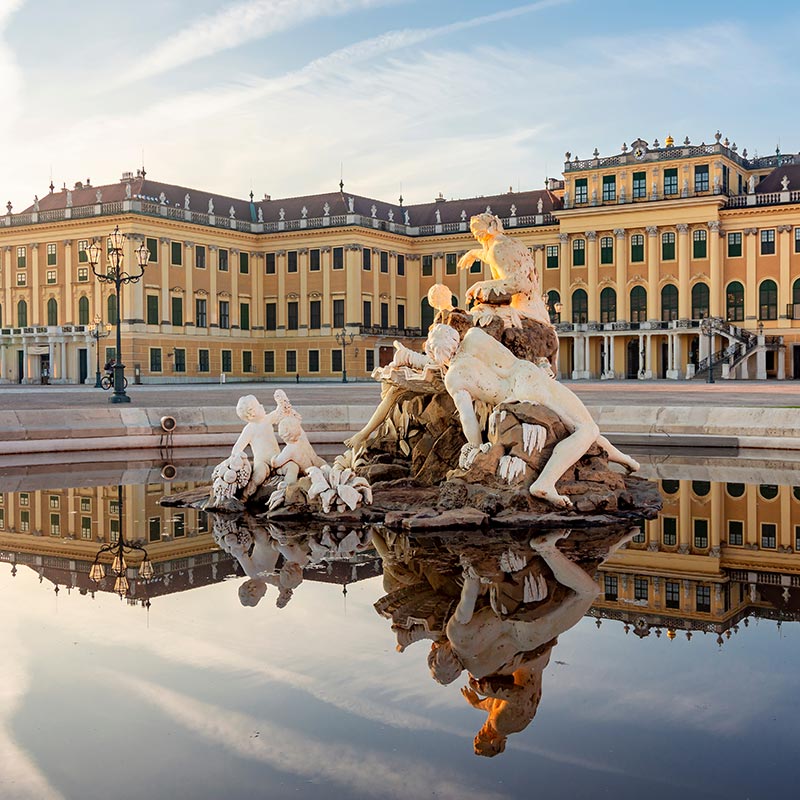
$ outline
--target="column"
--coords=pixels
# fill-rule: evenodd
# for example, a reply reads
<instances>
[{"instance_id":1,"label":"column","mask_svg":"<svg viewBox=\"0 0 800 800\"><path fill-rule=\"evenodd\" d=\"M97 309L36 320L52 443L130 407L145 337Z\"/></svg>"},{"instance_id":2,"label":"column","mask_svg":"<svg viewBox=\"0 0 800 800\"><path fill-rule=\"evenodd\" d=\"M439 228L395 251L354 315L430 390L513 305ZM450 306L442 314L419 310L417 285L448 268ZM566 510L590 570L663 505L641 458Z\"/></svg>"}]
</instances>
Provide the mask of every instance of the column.
<instances>
[{"instance_id":1,"label":"column","mask_svg":"<svg viewBox=\"0 0 800 800\"><path fill-rule=\"evenodd\" d=\"M646 353L644 378L649 379L653 377L652 364L652 347L653 335L646 335L645 340Z\"/></svg>"},{"instance_id":2,"label":"column","mask_svg":"<svg viewBox=\"0 0 800 800\"><path fill-rule=\"evenodd\" d=\"M420 295L421 265L421 259L419 255L413 254L407 254L406 259L406 284L407 290L406 313L406 323L407 327L419 327L421 324L421 299Z\"/></svg>"},{"instance_id":3,"label":"column","mask_svg":"<svg viewBox=\"0 0 800 800\"><path fill-rule=\"evenodd\" d=\"M598 322L600 317L599 310L599 268L597 246L597 235L596 231L586 231L585 234L587 241L587 264L588 268L587 272L588 282L588 322Z\"/></svg>"},{"instance_id":4,"label":"column","mask_svg":"<svg viewBox=\"0 0 800 800\"><path fill-rule=\"evenodd\" d=\"M758 497L758 486L753 484L747 484L745 492L747 513L747 518L745 528L745 543L760 545L760 532L758 528L758 515L757 511Z\"/></svg>"},{"instance_id":5,"label":"column","mask_svg":"<svg viewBox=\"0 0 800 800\"><path fill-rule=\"evenodd\" d=\"M397 270L397 251L390 251L389 255L390 283L390 325L397 326L398 322L397 314L398 298L398 290L397 285L398 281ZM462 291L459 296L459 300L463 303L464 294ZM467 271L461 270L460 272L464 273Z\"/></svg>"},{"instance_id":6,"label":"column","mask_svg":"<svg viewBox=\"0 0 800 800\"><path fill-rule=\"evenodd\" d=\"M544 244L536 244L532 246L534 265L541 283L543 281L544 269Z\"/></svg>"},{"instance_id":7,"label":"column","mask_svg":"<svg viewBox=\"0 0 800 800\"><path fill-rule=\"evenodd\" d=\"M132 318L130 310L133 308L133 299L134 287L139 284L128 284L122 286L122 291L121 306L119 310L121 320L123 324L128 324ZM123 266L126 271L138 271L138 268L134 252L134 244L132 238L126 238L123 243Z\"/></svg>"},{"instance_id":8,"label":"column","mask_svg":"<svg viewBox=\"0 0 800 800\"><path fill-rule=\"evenodd\" d=\"M50 378L51 382L54 382L57 376L58 369L56 363L57 347L56 342L49 338L48 345L48 353Z\"/></svg>"},{"instance_id":9,"label":"column","mask_svg":"<svg viewBox=\"0 0 800 800\"><path fill-rule=\"evenodd\" d=\"M745 236L746 278L745 283L745 319L743 327L748 327L748 324L753 324L757 319L757 307L758 295L757 274L756 270L757 260L758 228L749 228L744 230Z\"/></svg>"},{"instance_id":10,"label":"column","mask_svg":"<svg viewBox=\"0 0 800 800\"><path fill-rule=\"evenodd\" d=\"M659 307L660 301L660 293L658 290L659 263L658 236L658 226L646 226L647 242L647 265L648 285L647 304L648 320L656 320L660 319Z\"/></svg>"},{"instance_id":11,"label":"column","mask_svg":"<svg viewBox=\"0 0 800 800\"><path fill-rule=\"evenodd\" d=\"M230 324L232 328L239 328L241 323L240 316L240 304L239 283L240 268L239 249L230 249L230 261L229 265L231 284L230 313Z\"/></svg>"},{"instance_id":12,"label":"column","mask_svg":"<svg viewBox=\"0 0 800 800\"><path fill-rule=\"evenodd\" d=\"M309 323L308 273L309 259L308 254L309 250L306 246L298 249L299 291L299 326L301 330L308 330Z\"/></svg>"},{"instance_id":13,"label":"column","mask_svg":"<svg viewBox=\"0 0 800 800\"><path fill-rule=\"evenodd\" d=\"M691 509L690 481L686 480L679 480L679 517L678 521L679 541L678 553L685 554L690 551L692 530Z\"/></svg>"},{"instance_id":14,"label":"column","mask_svg":"<svg viewBox=\"0 0 800 800\"><path fill-rule=\"evenodd\" d=\"M38 243L32 243L28 245L31 255L31 265L30 274L31 296L29 325L37 326L42 324L41 310L43 301L40 286L39 263L39 247Z\"/></svg>"},{"instance_id":15,"label":"column","mask_svg":"<svg viewBox=\"0 0 800 800\"><path fill-rule=\"evenodd\" d=\"M627 288L627 241L625 229L618 228L613 231L616 241L615 253L614 253L616 268L616 285L617 321L629 321L629 300Z\"/></svg>"},{"instance_id":16,"label":"column","mask_svg":"<svg viewBox=\"0 0 800 800\"><path fill-rule=\"evenodd\" d=\"M332 325L332 300L330 286L332 263L331 247L326 246L321 249L321 264L323 288L322 310L321 323L323 328L331 329Z\"/></svg>"},{"instance_id":17,"label":"column","mask_svg":"<svg viewBox=\"0 0 800 800\"><path fill-rule=\"evenodd\" d=\"M79 324L78 303L78 299L77 292L73 291L76 281L76 276L73 275L72 266L72 240L67 239L62 242L64 249L64 282L66 289L64 298L63 319L62 324ZM69 302L69 307L67 308L67 302Z\"/></svg>"},{"instance_id":18,"label":"column","mask_svg":"<svg viewBox=\"0 0 800 800\"><path fill-rule=\"evenodd\" d=\"M559 271L560 291L562 306L561 320L564 322L571 322L572 316L570 286L570 255L569 246L570 238L568 234L563 233L558 235L560 245L559 256Z\"/></svg>"},{"instance_id":19,"label":"column","mask_svg":"<svg viewBox=\"0 0 800 800\"><path fill-rule=\"evenodd\" d=\"M434 268L434 275L435 283L444 283L444 252L437 252L433 254Z\"/></svg>"},{"instance_id":20,"label":"column","mask_svg":"<svg viewBox=\"0 0 800 800\"><path fill-rule=\"evenodd\" d=\"M678 278L679 298L679 310L678 317L682 320L687 320L691 318L690 260L689 249L689 226L683 222L676 225L677 241Z\"/></svg>"},{"instance_id":21,"label":"column","mask_svg":"<svg viewBox=\"0 0 800 800\"><path fill-rule=\"evenodd\" d=\"M710 283L709 294L709 312L712 317L720 317L723 313L723 306L722 302L724 289L721 266L722 261L721 256L722 240L721 223L715 220L708 223ZM687 279L688 277L688 266L687 268ZM682 291L683 283L680 285Z\"/></svg>"},{"instance_id":22,"label":"column","mask_svg":"<svg viewBox=\"0 0 800 800\"><path fill-rule=\"evenodd\" d=\"M793 545L793 527L791 523L792 486L781 485L779 489L780 515L780 523L778 527L778 532L777 543L779 548L790 549Z\"/></svg>"},{"instance_id":23,"label":"column","mask_svg":"<svg viewBox=\"0 0 800 800\"><path fill-rule=\"evenodd\" d=\"M169 272L170 250L171 239L164 237L159 239L161 247L160 260L160 308L161 324L171 324L170 313L170 289Z\"/></svg>"},{"instance_id":24,"label":"column","mask_svg":"<svg viewBox=\"0 0 800 800\"><path fill-rule=\"evenodd\" d=\"M345 254L346 284L346 295L345 300L346 304L345 325L359 325L362 318L362 281L361 277L362 267L361 245L353 244L346 247Z\"/></svg>"},{"instance_id":25,"label":"column","mask_svg":"<svg viewBox=\"0 0 800 800\"><path fill-rule=\"evenodd\" d=\"M207 309L209 328L218 328L219 322L218 316L217 279L219 259L217 246L212 245L208 247L209 253L208 265L209 273L209 284L208 305ZM280 303L278 306L278 314L280 319Z\"/></svg>"},{"instance_id":26,"label":"column","mask_svg":"<svg viewBox=\"0 0 800 800\"><path fill-rule=\"evenodd\" d=\"M458 294L459 304L465 304L466 293L468 286L468 280L471 276L469 268L457 270L459 274L458 281ZM482 276L475 276L479 279L482 279ZM538 273L540 277L541 279L541 273Z\"/></svg>"},{"instance_id":27,"label":"column","mask_svg":"<svg viewBox=\"0 0 800 800\"><path fill-rule=\"evenodd\" d=\"M790 233L793 227L789 225L778 225L777 230L777 243L779 262L778 301L778 311L779 319L786 319L787 306L792 302L792 284L790 270ZM775 355L780 358L781 353Z\"/></svg>"},{"instance_id":28,"label":"column","mask_svg":"<svg viewBox=\"0 0 800 800\"><path fill-rule=\"evenodd\" d=\"M585 368L584 363L585 354L584 335L575 333L573 340L573 370L571 376L573 380L580 379Z\"/></svg>"},{"instance_id":29,"label":"column","mask_svg":"<svg viewBox=\"0 0 800 800\"><path fill-rule=\"evenodd\" d=\"M660 548L660 530L661 526L659 520L649 520L646 525L647 541L647 551L657 552Z\"/></svg>"},{"instance_id":30,"label":"column","mask_svg":"<svg viewBox=\"0 0 800 800\"><path fill-rule=\"evenodd\" d=\"M59 378L62 382L66 382L68 378L67 369L67 357L68 345L66 341L62 341L60 344L60 371Z\"/></svg>"},{"instance_id":31,"label":"column","mask_svg":"<svg viewBox=\"0 0 800 800\"><path fill-rule=\"evenodd\" d=\"M132 323L142 324L145 318L144 311L144 288L148 273L154 268L149 264L145 269L145 275L140 281L131 285L130 302L127 314ZM145 240L145 237L140 235L132 236L134 249L138 248Z\"/></svg>"},{"instance_id":32,"label":"column","mask_svg":"<svg viewBox=\"0 0 800 800\"><path fill-rule=\"evenodd\" d=\"M710 548L709 555L713 557L719 557L720 553L721 539L721 534L723 522L722 507L723 488L721 483L717 482L712 482L710 492Z\"/></svg>"},{"instance_id":33,"label":"column","mask_svg":"<svg viewBox=\"0 0 800 800\"><path fill-rule=\"evenodd\" d=\"M609 335L608 339L609 343L609 372L611 377L616 377L615 360L615 346L617 337L613 335Z\"/></svg>"}]
</instances>

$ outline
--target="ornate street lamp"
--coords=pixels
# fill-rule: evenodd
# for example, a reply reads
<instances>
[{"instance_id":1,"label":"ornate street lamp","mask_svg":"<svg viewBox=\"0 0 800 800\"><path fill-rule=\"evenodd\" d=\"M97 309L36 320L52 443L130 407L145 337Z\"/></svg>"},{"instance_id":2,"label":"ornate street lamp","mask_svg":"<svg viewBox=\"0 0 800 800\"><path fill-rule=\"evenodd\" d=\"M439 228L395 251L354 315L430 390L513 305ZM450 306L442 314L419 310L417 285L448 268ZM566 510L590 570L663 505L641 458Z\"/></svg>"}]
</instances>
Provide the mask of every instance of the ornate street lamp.
<instances>
[{"instance_id":1,"label":"ornate street lamp","mask_svg":"<svg viewBox=\"0 0 800 800\"><path fill-rule=\"evenodd\" d=\"M118 485L118 540L100 548L89 571L89 576L92 581L98 583L106 577L106 566L99 560L105 555L110 556L112 560L110 569L114 580L114 591L122 597L128 593L129 583L127 576L127 563L125 557L136 551L142 553L142 559L139 565L138 574L139 578L146 581L152 578L154 574L153 566L144 547L132 544L125 540L123 528L123 496L122 485Z\"/></svg>"},{"instance_id":2,"label":"ornate street lamp","mask_svg":"<svg viewBox=\"0 0 800 800\"><path fill-rule=\"evenodd\" d=\"M125 393L124 363L122 363L121 342L121 322L122 314L121 285L139 282L151 256L144 240L134 252L139 273L128 273L123 270L124 255L123 248L126 237L116 226L108 241L107 266L105 272L97 270L103 250L95 241L86 249L88 260L94 274L102 283L114 284L116 295L116 362L114 366L114 392L110 398L109 403L131 403L130 397Z\"/></svg>"},{"instance_id":3,"label":"ornate street lamp","mask_svg":"<svg viewBox=\"0 0 800 800\"><path fill-rule=\"evenodd\" d=\"M701 333L708 336L708 372L706 382L714 385L715 381L713 374L713 337L714 323L720 321L707 314L701 321Z\"/></svg>"},{"instance_id":4,"label":"ornate street lamp","mask_svg":"<svg viewBox=\"0 0 800 800\"><path fill-rule=\"evenodd\" d=\"M90 334L95 341L96 357L96 379L95 388L102 388L100 367L99 340L106 337L110 334L112 326L108 323L102 324L101 316L97 315L94 318L94 322L89 324L87 328Z\"/></svg>"},{"instance_id":5,"label":"ornate street lamp","mask_svg":"<svg viewBox=\"0 0 800 800\"><path fill-rule=\"evenodd\" d=\"M335 334L336 341L342 347L342 382L347 383L346 360L346 348L352 344L355 336L351 331L349 334L343 326L341 331Z\"/></svg>"}]
</instances>

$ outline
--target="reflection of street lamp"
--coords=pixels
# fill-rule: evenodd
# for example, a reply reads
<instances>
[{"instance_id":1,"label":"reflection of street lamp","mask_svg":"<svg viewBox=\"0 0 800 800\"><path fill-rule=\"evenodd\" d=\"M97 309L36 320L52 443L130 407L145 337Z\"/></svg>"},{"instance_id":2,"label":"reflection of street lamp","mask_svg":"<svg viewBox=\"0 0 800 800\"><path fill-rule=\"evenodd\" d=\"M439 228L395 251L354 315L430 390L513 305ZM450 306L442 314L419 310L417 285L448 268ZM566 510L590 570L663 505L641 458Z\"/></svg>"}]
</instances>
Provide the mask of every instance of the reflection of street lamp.
<instances>
[{"instance_id":1,"label":"reflection of street lamp","mask_svg":"<svg viewBox=\"0 0 800 800\"><path fill-rule=\"evenodd\" d=\"M89 324L87 328L90 334L95 341L96 355L96 379L95 388L102 388L101 381L99 346L99 340L108 336L111 330L111 325L107 323L103 325L100 315L94 316L94 322Z\"/></svg>"},{"instance_id":2,"label":"reflection of street lamp","mask_svg":"<svg viewBox=\"0 0 800 800\"><path fill-rule=\"evenodd\" d=\"M715 384L713 373L713 322L714 322L713 318L707 315L701 320L701 332L708 336L708 372L706 382L709 384Z\"/></svg>"},{"instance_id":3,"label":"reflection of street lamp","mask_svg":"<svg viewBox=\"0 0 800 800\"><path fill-rule=\"evenodd\" d=\"M355 336L351 331L349 334L343 326L341 331L335 334L336 341L341 346L342 352L342 382L347 382L346 361L346 348L352 344Z\"/></svg>"},{"instance_id":4,"label":"reflection of street lamp","mask_svg":"<svg viewBox=\"0 0 800 800\"><path fill-rule=\"evenodd\" d=\"M551 323L560 322L560 316L563 309L563 304L559 301L551 304L549 292L542 295L542 299L550 316Z\"/></svg>"},{"instance_id":5,"label":"reflection of street lamp","mask_svg":"<svg viewBox=\"0 0 800 800\"><path fill-rule=\"evenodd\" d=\"M122 597L127 594L129 586L125 556L134 551L140 551L142 555L142 560L139 565L138 575L143 580L150 580L154 574L153 566L144 547L125 542L123 528L123 496L122 485L118 485L118 540L100 548L89 571L89 576L92 581L99 582L105 578L106 568L104 564L100 563L100 558L106 554L112 557L111 572L115 578L114 591Z\"/></svg>"},{"instance_id":6,"label":"reflection of street lamp","mask_svg":"<svg viewBox=\"0 0 800 800\"><path fill-rule=\"evenodd\" d=\"M138 274L127 273L123 269L124 254L122 249L127 236L119 231L119 226L116 226L108 241L107 266L104 272L97 269L103 249L94 241L86 250L88 261L94 274L101 282L115 284L116 296L116 362L114 366L114 392L109 401L113 403L130 403L130 397L125 393L124 382L124 367L121 350L121 320L122 316L121 285L139 282L151 256L144 240L134 252L138 269Z\"/></svg>"}]
</instances>

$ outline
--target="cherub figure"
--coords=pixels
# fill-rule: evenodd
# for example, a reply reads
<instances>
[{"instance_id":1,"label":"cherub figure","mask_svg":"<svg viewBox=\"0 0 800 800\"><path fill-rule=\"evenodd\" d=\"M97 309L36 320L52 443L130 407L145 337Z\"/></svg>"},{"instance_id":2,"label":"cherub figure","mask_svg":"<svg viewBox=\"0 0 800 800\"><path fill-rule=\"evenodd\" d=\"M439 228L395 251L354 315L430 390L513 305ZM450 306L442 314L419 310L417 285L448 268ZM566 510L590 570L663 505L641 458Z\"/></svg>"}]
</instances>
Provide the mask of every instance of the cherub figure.
<instances>
[{"instance_id":1,"label":"cherub figure","mask_svg":"<svg viewBox=\"0 0 800 800\"><path fill-rule=\"evenodd\" d=\"M476 415L474 402L480 400L494 407L504 402L532 402L543 406L558 414L570 434L556 445L546 464L530 488L530 493L562 508L571 506L571 501L556 491L555 485L565 472L583 456L594 442L606 451L610 460L623 465L630 471L636 471L640 464L621 452L599 433L599 428L582 402L571 390L551 377L550 371L530 362L518 358L492 336L479 328L470 328L461 340L457 331L449 326L439 324L432 326L425 349L446 371L444 383L458 410L463 432L469 445L479 449L483 443L482 428Z\"/></svg>"},{"instance_id":2,"label":"cherub figure","mask_svg":"<svg viewBox=\"0 0 800 800\"><path fill-rule=\"evenodd\" d=\"M482 213L471 217L470 230L481 245L479 249L470 250L458 260L458 269L468 269L475 261L480 260L489 265L493 280L475 282L467 291L465 300L494 305L505 296L511 295L510 307L522 316L530 318L550 327L551 322L541 295L539 279L531 253L521 242L505 234L500 219L489 213Z\"/></svg>"},{"instance_id":3,"label":"cherub figure","mask_svg":"<svg viewBox=\"0 0 800 800\"><path fill-rule=\"evenodd\" d=\"M321 467L326 463L317 455L309 441L298 418L294 416L286 416L279 423L278 432L285 445L281 452L272 457L271 462L272 469L283 471L284 477L281 485L284 487L296 483L301 474L305 474L310 467Z\"/></svg>"}]
</instances>

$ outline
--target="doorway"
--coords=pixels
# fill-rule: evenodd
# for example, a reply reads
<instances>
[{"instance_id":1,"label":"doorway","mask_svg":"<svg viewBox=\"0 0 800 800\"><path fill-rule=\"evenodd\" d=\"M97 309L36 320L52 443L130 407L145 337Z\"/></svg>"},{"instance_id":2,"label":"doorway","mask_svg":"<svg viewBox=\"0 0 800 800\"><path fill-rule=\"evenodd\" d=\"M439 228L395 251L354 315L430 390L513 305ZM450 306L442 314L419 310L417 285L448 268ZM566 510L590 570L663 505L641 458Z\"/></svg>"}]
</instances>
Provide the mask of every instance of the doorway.
<instances>
[{"instance_id":1,"label":"doorway","mask_svg":"<svg viewBox=\"0 0 800 800\"><path fill-rule=\"evenodd\" d=\"M661 355L659 369L659 377L666 380L667 375L666 375L669 364L669 350L668 343L665 341L661 343L660 354Z\"/></svg>"},{"instance_id":2,"label":"doorway","mask_svg":"<svg viewBox=\"0 0 800 800\"><path fill-rule=\"evenodd\" d=\"M78 351L78 364L79 384L83 385L86 381L88 377L88 352L86 348L80 348Z\"/></svg>"},{"instance_id":3,"label":"doorway","mask_svg":"<svg viewBox=\"0 0 800 800\"><path fill-rule=\"evenodd\" d=\"M25 366L24 351L20 350L17 353L17 383L21 384L25 376Z\"/></svg>"},{"instance_id":4,"label":"doorway","mask_svg":"<svg viewBox=\"0 0 800 800\"><path fill-rule=\"evenodd\" d=\"M626 376L629 380L638 378L640 366L640 357L638 339L634 339L628 342L626 349L627 356L626 361Z\"/></svg>"},{"instance_id":5,"label":"doorway","mask_svg":"<svg viewBox=\"0 0 800 800\"><path fill-rule=\"evenodd\" d=\"M40 355L40 370L39 372L41 384L45 385L50 383L50 361L49 354L44 355Z\"/></svg>"}]
</instances>

